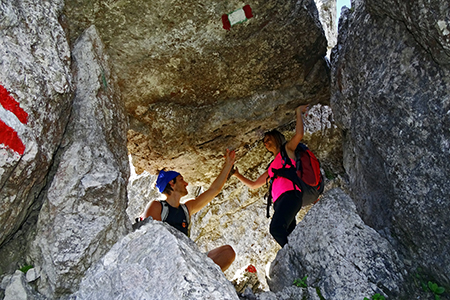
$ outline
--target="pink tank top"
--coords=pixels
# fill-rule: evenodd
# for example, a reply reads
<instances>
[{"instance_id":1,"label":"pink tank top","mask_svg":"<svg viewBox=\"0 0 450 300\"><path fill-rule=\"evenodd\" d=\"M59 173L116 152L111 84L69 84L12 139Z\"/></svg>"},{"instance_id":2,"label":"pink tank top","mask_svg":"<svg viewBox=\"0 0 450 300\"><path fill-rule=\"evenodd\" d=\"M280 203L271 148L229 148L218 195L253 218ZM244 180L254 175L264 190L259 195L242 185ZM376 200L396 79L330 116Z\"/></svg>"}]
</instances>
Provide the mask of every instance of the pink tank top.
<instances>
[{"instance_id":1,"label":"pink tank top","mask_svg":"<svg viewBox=\"0 0 450 300\"><path fill-rule=\"evenodd\" d=\"M277 200L279 196L285 192L294 190L294 185L291 181L285 178L281 177L278 177L274 179L272 186L272 198L274 203ZM274 176L272 169L278 169L283 167L283 161L282 163L281 153L278 153L274 160L273 161L270 165L268 171L269 176L272 177ZM296 165L294 160L290 158L289 158L291 161L293 166L295 167ZM296 185L295 189L301 191ZM291 166L287 165L285 166L288 168Z\"/></svg>"}]
</instances>

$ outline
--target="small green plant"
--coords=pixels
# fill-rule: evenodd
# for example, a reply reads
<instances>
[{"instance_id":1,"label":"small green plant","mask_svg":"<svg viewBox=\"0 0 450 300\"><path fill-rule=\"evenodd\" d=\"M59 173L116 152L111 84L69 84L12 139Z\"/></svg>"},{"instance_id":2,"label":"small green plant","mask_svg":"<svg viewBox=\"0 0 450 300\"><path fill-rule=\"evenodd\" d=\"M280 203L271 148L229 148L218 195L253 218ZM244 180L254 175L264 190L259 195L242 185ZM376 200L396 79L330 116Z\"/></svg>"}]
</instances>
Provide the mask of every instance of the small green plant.
<instances>
[{"instance_id":1,"label":"small green plant","mask_svg":"<svg viewBox=\"0 0 450 300\"><path fill-rule=\"evenodd\" d=\"M435 300L439 300L441 299L441 295L445 292L445 288L440 286L436 283L427 279L425 275L423 275L423 269L419 267L416 272L415 275L415 281L418 286L418 282L422 288L423 292L429 292L433 293Z\"/></svg>"},{"instance_id":2,"label":"small green plant","mask_svg":"<svg viewBox=\"0 0 450 300\"><path fill-rule=\"evenodd\" d=\"M416 275L416 277L419 281L420 285L425 293L426 291L427 293L428 289L427 286L422 277L418 272Z\"/></svg>"},{"instance_id":3,"label":"small green plant","mask_svg":"<svg viewBox=\"0 0 450 300\"><path fill-rule=\"evenodd\" d=\"M441 287L437 284L433 282L429 281L428 282L428 287L434 295L435 299L435 300L439 300L441 299L440 296L442 294L445 292L445 288Z\"/></svg>"},{"instance_id":4,"label":"small green plant","mask_svg":"<svg viewBox=\"0 0 450 300\"><path fill-rule=\"evenodd\" d=\"M102 75L101 73L102 81L103 85L105 90L106 90L108 86L106 78L104 69L102 67Z\"/></svg>"},{"instance_id":5,"label":"small green plant","mask_svg":"<svg viewBox=\"0 0 450 300\"><path fill-rule=\"evenodd\" d=\"M330 180L334 180L336 177L336 176L332 171L325 169L325 174L326 178Z\"/></svg>"},{"instance_id":6,"label":"small green plant","mask_svg":"<svg viewBox=\"0 0 450 300\"><path fill-rule=\"evenodd\" d=\"M326 300L323 296L319 287L316 287L316 292L320 300Z\"/></svg>"},{"instance_id":7,"label":"small green plant","mask_svg":"<svg viewBox=\"0 0 450 300\"><path fill-rule=\"evenodd\" d=\"M28 271L29 270L33 268L33 266L31 265L25 265L19 269L20 271L26 274Z\"/></svg>"},{"instance_id":8,"label":"small green plant","mask_svg":"<svg viewBox=\"0 0 450 300\"><path fill-rule=\"evenodd\" d=\"M294 280L293 284L297 286L298 287L307 288L307 276L303 277L302 279L298 278Z\"/></svg>"},{"instance_id":9,"label":"small green plant","mask_svg":"<svg viewBox=\"0 0 450 300\"><path fill-rule=\"evenodd\" d=\"M373 295L370 299L366 297L365 296L364 300L385 300L385 297L378 293L377 293Z\"/></svg>"}]
</instances>

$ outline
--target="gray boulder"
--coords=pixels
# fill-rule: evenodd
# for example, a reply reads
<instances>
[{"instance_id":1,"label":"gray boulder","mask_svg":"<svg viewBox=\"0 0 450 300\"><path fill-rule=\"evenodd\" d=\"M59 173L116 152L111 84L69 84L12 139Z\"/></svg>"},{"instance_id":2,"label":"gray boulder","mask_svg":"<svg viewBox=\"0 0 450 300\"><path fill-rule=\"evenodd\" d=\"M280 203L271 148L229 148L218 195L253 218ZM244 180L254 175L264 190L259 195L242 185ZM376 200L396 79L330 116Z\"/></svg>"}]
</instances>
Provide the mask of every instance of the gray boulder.
<instances>
[{"instance_id":1,"label":"gray boulder","mask_svg":"<svg viewBox=\"0 0 450 300\"><path fill-rule=\"evenodd\" d=\"M183 234L169 225L149 218L141 228L123 238L96 264L89 269L80 285L79 291L72 295L71 299L83 300L138 299L160 300L177 299L195 300L200 299L239 299L233 286L225 277L220 269L205 253L201 253L195 243Z\"/></svg>"},{"instance_id":2,"label":"gray boulder","mask_svg":"<svg viewBox=\"0 0 450 300\"><path fill-rule=\"evenodd\" d=\"M440 65L450 68L450 12L448 2L437 0L425 1L421 0L417 1L385 0L367 0L367 6L371 14L378 16L388 15L391 18L404 24L408 31L414 38L419 45L432 55L433 59Z\"/></svg>"},{"instance_id":3,"label":"gray boulder","mask_svg":"<svg viewBox=\"0 0 450 300\"><path fill-rule=\"evenodd\" d=\"M90 27L75 44L73 51L75 79L77 88L70 121L65 133L63 142L58 152L55 167L52 173L52 181L45 193L43 206L40 212L36 230L36 237L33 243L33 260L41 267L42 273L38 283L39 291L49 297L56 298L75 291L78 283L89 266L103 256L117 240L131 230L131 224L126 213L127 198L126 190L129 173L126 146L127 121L123 105L117 93L114 78L110 73L106 57L103 52L103 47L94 27Z\"/></svg>"},{"instance_id":4,"label":"gray boulder","mask_svg":"<svg viewBox=\"0 0 450 300\"><path fill-rule=\"evenodd\" d=\"M7 276L4 278L0 287L5 290L5 292L3 300L43 300L48 299L34 290L35 289L28 284L25 275L22 271L17 270L13 275Z\"/></svg>"},{"instance_id":5,"label":"gray boulder","mask_svg":"<svg viewBox=\"0 0 450 300\"><path fill-rule=\"evenodd\" d=\"M334 52L333 68L332 106L338 126L344 131L344 165L349 177L352 198L355 202L358 212L366 223L391 240L411 265L411 270L421 267L429 277L443 285L450 286L450 233L448 229L450 204L448 200L450 192L448 177L450 173L450 130L450 69L446 57L450 44L449 35L440 36L441 20L449 28L448 1L413 2L385 1L359 1L355 7L347 11L340 23L339 40Z\"/></svg>"},{"instance_id":6,"label":"gray boulder","mask_svg":"<svg viewBox=\"0 0 450 300\"><path fill-rule=\"evenodd\" d=\"M332 189L315 205L311 209L288 238L288 244L279 251L276 258L271 265L268 283L272 292L279 292L292 285L295 279L301 279L307 276L307 285L312 288L309 293L317 294L317 287L324 299L358 299L369 298L377 292L398 299L404 279L404 266L391 244L377 232L365 224L358 215L355 206L349 196L340 189Z\"/></svg>"},{"instance_id":7,"label":"gray boulder","mask_svg":"<svg viewBox=\"0 0 450 300\"><path fill-rule=\"evenodd\" d=\"M46 177L62 138L70 113L73 88L70 66L70 49L63 29L59 21L64 1L57 0L49 1L29 0L31 1L1 1L0 6L0 84L6 93L1 92L0 119L2 124L0 138L0 229L0 247L4 246L23 225L28 216L40 205L37 199L46 182ZM17 136L11 140L5 132L14 131ZM2 258L10 255L6 253L1 253ZM17 103L5 102L7 98ZM6 261L0 262L0 270Z\"/></svg>"},{"instance_id":8,"label":"gray boulder","mask_svg":"<svg viewBox=\"0 0 450 300\"><path fill-rule=\"evenodd\" d=\"M127 213L133 224L136 218L140 216L144 211L147 204L153 200L160 198L162 196L159 192L155 187L157 176L151 175L147 172L144 172L138 176L135 172L133 166L130 161L130 167L131 175L128 182L127 192L128 196L128 202Z\"/></svg>"}]
</instances>

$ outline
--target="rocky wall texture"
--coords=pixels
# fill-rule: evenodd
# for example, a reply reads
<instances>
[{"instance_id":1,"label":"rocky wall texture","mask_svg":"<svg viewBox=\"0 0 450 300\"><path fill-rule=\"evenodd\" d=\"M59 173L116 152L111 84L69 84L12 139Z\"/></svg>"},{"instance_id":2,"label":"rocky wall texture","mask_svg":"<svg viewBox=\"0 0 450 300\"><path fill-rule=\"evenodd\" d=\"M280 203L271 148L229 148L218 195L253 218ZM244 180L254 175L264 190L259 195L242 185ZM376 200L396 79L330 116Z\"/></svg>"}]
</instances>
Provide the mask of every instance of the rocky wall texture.
<instances>
[{"instance_id":1,"label":"rocky wall texture","mask_svg":"<svg viewBox=\"0 0 450 300\"><path fill-rule=\"evenodd\" d=\"M448 2L444 1L425 1L421 0L415 1L383 0L379 1L369 0L367 6L370 12L375 15L382 16L387 15L391 18L404 24L407 29L413 36L417 43L431 55L433 60L445 68L450 68L450 6Z\"/></svg>"},{"instance_id":2,"label":"rocky wall texture","mask_svg":"<svg viewBox=\"0 0 450 300\"><path fill-rule=\"evenodd\" d=\"M39 265L42 271L38 286L40 292L50 298L58 298L75 291L86 270L106 253L118 239L131 231L131 224L126 214L127 198L126 190L129 173L126 145L127 120L124 107L117 89L114 76L110 72L107 58L104 54L103 45L93 25L76 42L72 51L76 90L72 112L63 141L57 155L51 183L45 193L43 206L40 212L31 254L34 264Z\"/></svg>"},{"instance_id":3,"label":"rocky wall texture","mask_svg":"<svg viewBox=\"0 0 450 300\"><path fill-rule=\"evenodd\" d=\"M72 93L72 77L70 67L70 51L65 33L59 21L64 1L51 1L26 0L22 1L0 1L0 160L0 246L4 246L19 229L33 210L40 207L37 199L41 190L46 183L46 177L60 143L70 112Z\"/></svg>"},{"instance_id":4,"label":"rocky wall texture","mask_svg":"<svg viewBox=\"0 0 450 300\"><path fill-rule=\"evenodd\" d=\"M337 8L337 1L333 0L316 0L315 2L319 13L319 17L327 40L327 55L329 59L331 52L332 48L336 45L337 41L337 23L338 19L336 15L340 13L340 7Z\"/></svg>"},{"instance_id":5,"label":"rocky wall texture","mask_svg":"<svg viewBox=\"0 0 450 300\"><path fill-rule=\"evenodd\" d=\"M388 237L392 235L392 242L401 250L409 269L421 267L436 281L444 285L450 285L450 237L448 229L450 203L448 199L450 188L447 175L450 171L449 155L450 151L450 71L446 55L449 45L447 31L450 25L448 3L444 1L413 2L409 1L400 4L394 1L360 1L341 18L338 43L334 53L333 68L332 106L337 122L344 132L344 166L349 176L352 195L360 215L365 222Z\"/></svg>"},{"instance_id":6,"label":"rocky wall texture","mask_svg":"<svg viewBox=\"0 0 450 300\"><path fill-rule=\"evenodd\" d=\"M312 207L309 212L288 238L288 244L280 250L271 265L269 277L269 285L272 292L279 292L293 285L294 279L301 279L307 276L306 285L312 289L308 290L308 294L312 293L311 297L319 291L324 299L360 299L369 298L377 292L391 299L401 299L405 294L402 289L404 278L406 274L403 263L388 240L384 238L372 228L368 227L358 215L354 204L351 198L339 189L332 189L324 195L320 201Z\"/></svg>"},{"instance_id":7,"label":"rocky wall texture","mask_svg":"<svg viewBox=\"0 0 450 300\"><path fill-rule=\"evenodd\" d=\"M193 242L182 233L170 226L161 222L147 219L147 223L138 230L121 239L102 259L89 270L80 285L80 289L69 299L95 299L99 300L104 299L176 299L238 299L235 289L225 277L218 266L202 252L198 248Z\"/></svg>"},{"instance_id":8,"label":"rocky wall texture","mask_svg":"<svg viewBox=\"0 0 450 300\"><path fill-rule=\"evenodd\" d=\"M24 273L20 270L16 270L14 274L5 277L2 281L0 288L5 290L4 296L3 300L45 300L46 298L42 295L36 292L36 291L28 282Z\"/></svg>"},{"instance_id":9,"label":"rocky wall texture","mask_svg":"<svg viewBox=\"0 0 450 300\"><path fill-rule=\"evenodd\" d=\"M234 25L229 31L223 28L222 16L243 7L243 3L238 1L211 1L206 4L201 1L149 1L135 0L123 2L77 0L66 3L66 10L72 39L90 24L95 24L110 56L112 64L119 77L119 83L130 119L130 127L128 145L137 173L147 170L152 174L163 167L179 168L191 182L207 182L217 172L210 172L219 162L227 147L241 148L241 154L246 153L246 148L261 137L261 133L289 122L293 115L285 115L302 103L329 103L329 66L324 58L327 44L314 1L310 0L294 1L258 1L250 4L254 16L243 23Z\"/></svg>"},{"instance_id":10,"label":"rocky wall texture","mask_svg":"<svg viewBox=\"0 0 450 300\"><path fill-rule=\"evenodd\" d=\"M129 204L127 208L127 213L131 221L135 224L135 219L139 217L144 211L147 204L151 201L160 197L160 193L155 187L157 176L145 172L139 175L130 176L127 191L128 192ZM132 175L134 171L133 165L130 162L130 168Z\"/></svg>"}]
</instances>

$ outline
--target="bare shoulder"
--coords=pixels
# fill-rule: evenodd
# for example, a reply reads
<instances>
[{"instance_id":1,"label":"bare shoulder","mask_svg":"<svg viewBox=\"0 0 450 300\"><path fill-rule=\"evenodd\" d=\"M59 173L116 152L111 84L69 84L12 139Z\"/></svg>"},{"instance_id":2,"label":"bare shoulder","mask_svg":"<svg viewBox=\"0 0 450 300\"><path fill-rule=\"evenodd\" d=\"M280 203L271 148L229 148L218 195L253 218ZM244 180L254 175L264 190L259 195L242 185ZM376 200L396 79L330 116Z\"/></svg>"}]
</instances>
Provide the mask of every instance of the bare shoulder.
<instances>
[{"instance_id":1,"label":"bare shoulder","mask_svg":"<svg viewBox=\"0 0 450 300\"><path fill-rule=\"evenodd\" d=\"M147 208L144 214L144 218L146 218L150 216L155 220L157 220L161 221L162 204L159 201L155 200L150 203L150 204Z\"/></svg>"}]
</instances>

